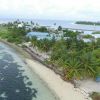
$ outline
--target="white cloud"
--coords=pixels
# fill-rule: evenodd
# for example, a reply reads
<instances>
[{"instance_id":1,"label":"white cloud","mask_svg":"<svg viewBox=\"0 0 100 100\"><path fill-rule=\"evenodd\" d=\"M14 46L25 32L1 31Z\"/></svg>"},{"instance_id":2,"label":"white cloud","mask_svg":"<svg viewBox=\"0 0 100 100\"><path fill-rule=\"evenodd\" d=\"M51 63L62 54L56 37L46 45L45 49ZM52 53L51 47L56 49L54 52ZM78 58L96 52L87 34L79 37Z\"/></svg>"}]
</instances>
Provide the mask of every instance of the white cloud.
<instances>
[{"instance_id":1,"label":"white cloud","mask_svg":"<svg viewBox=\"0 0 100 100\"><path fill-rule=\"evenodd\" d=\"M9 16L13 17L17 16L15 17L31 18L52 19L63 19L67 20L68 19L72 20L74 19L79 20L77 19L82 20L100 20L99 15L100 17L100 1L98 0L0 0L0 16L7 16L5 17Z\"/></svg>"}]
</instances>

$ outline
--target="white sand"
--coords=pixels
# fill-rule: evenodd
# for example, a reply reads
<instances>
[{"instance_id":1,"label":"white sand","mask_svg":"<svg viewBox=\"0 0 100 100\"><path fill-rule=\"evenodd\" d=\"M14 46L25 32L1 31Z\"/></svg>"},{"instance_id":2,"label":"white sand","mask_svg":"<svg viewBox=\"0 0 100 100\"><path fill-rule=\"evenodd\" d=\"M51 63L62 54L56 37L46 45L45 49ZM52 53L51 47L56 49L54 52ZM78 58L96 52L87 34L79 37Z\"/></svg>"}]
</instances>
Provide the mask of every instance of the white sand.
<instances>
[{"instance_id":1,"label":"white sand","mask_svg":"<svg viewBox=\"0 0 100 100\"><path fill-rule=\"evenodd\" d=\"M89 93L96 92L100 92L100 82L97 82L91 79L87 79L89 80L84 80L80 82L80 86L79 87L82 91L82 89L88 92Z\"/></svg>"},{"instance_id":2,"label":"white sand","mask_svg":"<svg viewBox=\"0 0 100 100\"><path fill-rule=\"evenodd\" d=\"M53 90L60 99L61 100L87 100L87 98L80 92L82 91L76 91L74 87L71 83L66 82L61 79L59 75L56 74L51 70L38 62L34 60L26 59L26 62L31 69L37 74L39 75L41 79L45 81L50 89Z\"/></svg>"}]
</instances>

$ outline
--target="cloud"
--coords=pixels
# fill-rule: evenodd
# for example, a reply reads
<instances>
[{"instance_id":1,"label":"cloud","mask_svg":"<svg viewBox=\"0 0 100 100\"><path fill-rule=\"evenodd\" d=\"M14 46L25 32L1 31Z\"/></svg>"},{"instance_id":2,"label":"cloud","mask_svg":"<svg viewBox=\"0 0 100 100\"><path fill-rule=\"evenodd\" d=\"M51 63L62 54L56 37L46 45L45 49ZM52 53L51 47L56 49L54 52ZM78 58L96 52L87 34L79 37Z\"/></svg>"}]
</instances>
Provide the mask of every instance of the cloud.
<instances>
[{"instance_id":1,"label":"cloud","mask_svg":"<svg viewBox=\"0 0 100 100\"><path fill-rule=\"evenodd\" d=\"M73 20L89 20L87 19L96 20L100 20L99 15L100 17L100 1L98 0L0 0L0 16L11 17L27 18L31 18L48 19L63 19L68 20L66 19Z\"/></svg>"}]
</instances>

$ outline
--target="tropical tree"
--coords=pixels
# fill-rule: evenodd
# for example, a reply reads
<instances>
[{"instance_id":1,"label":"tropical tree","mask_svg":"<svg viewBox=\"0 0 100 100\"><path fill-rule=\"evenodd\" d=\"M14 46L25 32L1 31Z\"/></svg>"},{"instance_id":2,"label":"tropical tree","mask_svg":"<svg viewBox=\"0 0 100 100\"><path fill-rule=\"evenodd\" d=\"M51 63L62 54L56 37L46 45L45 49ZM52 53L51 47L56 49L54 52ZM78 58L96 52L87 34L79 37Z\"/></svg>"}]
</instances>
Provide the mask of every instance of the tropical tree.
<instances>
[{"instance_id":1,"label":"tropical tree","mask_svg":"<svg viewBox=\"0 0 100 100\"><path fill-rule=\"evenodd\" d=\"M83 53L80 57L81 66L83 70L82 72L84 77L94 77L96 73L95 68L96 70L96 62L94 58L93 59L93 55L92 52L86 52L88 53Z\"/></svg>"},{"instance_id":2,"label":"tropical tree","mask_svg":"<svg viewBox=\"0 0 100 100\"><path fill-rule=\"evenodd\" d=\"M36 36L32 36L31 39L32 46L35 47L37 44L37 37Z\"/></svg>"},{"instance_id":3,"label":"tropical tree","mask_svg":"<svg viewBox=\"0 0 100 100\"><path fill-rule=\"evenodd\" d=\"M71 59L67 59L69 60L67 61L65 66L66 72L66 78L70 80L71 79L80 79L82 77L81 73L83 70L81 67L81 63L79 62L80 61L74 58Z\"/></svg>"},{"instance_id":4,"label":"tropical tree","mask_svg":"<svg viewBox=\"0 0 100 100\"><path fill-rule=\"evenodd\" d=\"M60 26L58 26L58 31L61 31L62 29L62 27Z\"/></svg>"}]
</instances>

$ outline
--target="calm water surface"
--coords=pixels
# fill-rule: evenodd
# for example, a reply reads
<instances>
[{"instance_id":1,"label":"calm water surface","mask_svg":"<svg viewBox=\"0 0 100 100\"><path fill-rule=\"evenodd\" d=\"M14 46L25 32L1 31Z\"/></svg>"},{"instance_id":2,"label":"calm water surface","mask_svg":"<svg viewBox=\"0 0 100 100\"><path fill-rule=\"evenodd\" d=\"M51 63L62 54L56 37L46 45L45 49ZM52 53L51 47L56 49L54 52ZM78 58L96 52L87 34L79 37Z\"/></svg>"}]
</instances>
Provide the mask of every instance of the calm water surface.
<instances>
[{"instance_id":1,"label":"calm water surface","mask_svg":"<svg viewBox=\"0 0 100 100\"><path fill-rule=\"evenodd\" d=\"M6 45L2 43L0 43L0 100L57 100L53 93L49 90L42 80L26 66L22 60L16 53L13 49L10 48Z\"/></svg>"}]
</instances>

